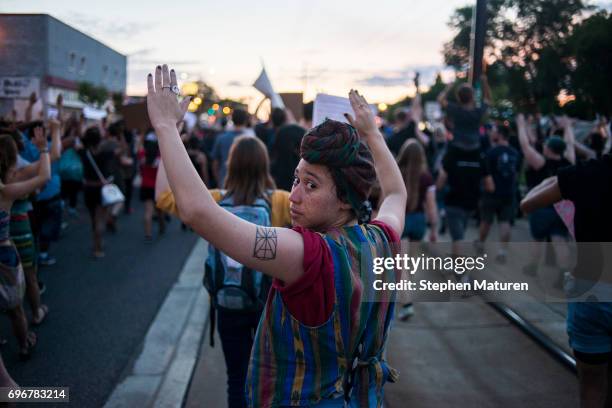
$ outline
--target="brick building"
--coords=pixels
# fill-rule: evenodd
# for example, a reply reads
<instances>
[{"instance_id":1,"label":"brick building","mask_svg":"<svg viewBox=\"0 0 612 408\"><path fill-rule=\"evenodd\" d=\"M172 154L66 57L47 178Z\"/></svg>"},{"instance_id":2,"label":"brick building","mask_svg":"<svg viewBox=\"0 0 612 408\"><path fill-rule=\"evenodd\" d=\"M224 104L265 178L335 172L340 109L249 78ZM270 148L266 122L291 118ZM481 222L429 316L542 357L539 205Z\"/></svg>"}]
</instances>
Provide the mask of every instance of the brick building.
<instances>
[{"instance_id":1,"label":"brick building","mask_svg":"<svg viewBox=\"0 0 612 408\"><path fill-rule=\"evenodd\" d=\"M89 36L46 14L0 14L0 116L4 116L15 108L22 119L29 95L35 91L39 96L36 110L47 112L53 108L57 95L62 92L64 99L64 105L68 108L80 109L85 106L78 98L78 83L87 82L97 86L103 86L111 93L125 93L127 57Z\"/></svg>"}]
</instances>

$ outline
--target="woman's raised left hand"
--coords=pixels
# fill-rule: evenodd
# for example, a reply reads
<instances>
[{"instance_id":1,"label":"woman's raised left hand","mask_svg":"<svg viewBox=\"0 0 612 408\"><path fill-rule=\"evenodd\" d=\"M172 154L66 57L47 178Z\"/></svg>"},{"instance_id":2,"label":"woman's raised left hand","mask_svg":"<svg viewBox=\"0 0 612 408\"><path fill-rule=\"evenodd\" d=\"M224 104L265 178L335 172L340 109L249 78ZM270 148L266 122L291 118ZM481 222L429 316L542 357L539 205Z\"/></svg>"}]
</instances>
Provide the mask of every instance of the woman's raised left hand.
<instances>
[{"instance_id":1,"label":"woman's raised left hand","mask_svg":"<svg viewBox=\"0 0 612 408\"><path fill-rule=\"evenodd\" d=\"M154 76L148 73L147 82L148 89L147 100L147 106L149 118L154 128L158 128L164 126L176 126L183 118L192 97L185 97L179 104L177 95L172 91L173 87L178 87L177 83L176 72L169 69L165 63L163 66L157 66Z\"/></svg>"},{"instance_id":2,"label":"woman's raised left hand","mask_svg":"<svg viewBox=\"0 0 612 408\"><path fill-rule=\"evenodd\" d=\"M349 93L349 100L355 115L354 117L347 113L345 115L350 124L357 129L360 137L367 140L371 137L375 137L379 132L376 123L374 113L364 97L355 90L351 90Z\"/></svg>"}]
</instances>

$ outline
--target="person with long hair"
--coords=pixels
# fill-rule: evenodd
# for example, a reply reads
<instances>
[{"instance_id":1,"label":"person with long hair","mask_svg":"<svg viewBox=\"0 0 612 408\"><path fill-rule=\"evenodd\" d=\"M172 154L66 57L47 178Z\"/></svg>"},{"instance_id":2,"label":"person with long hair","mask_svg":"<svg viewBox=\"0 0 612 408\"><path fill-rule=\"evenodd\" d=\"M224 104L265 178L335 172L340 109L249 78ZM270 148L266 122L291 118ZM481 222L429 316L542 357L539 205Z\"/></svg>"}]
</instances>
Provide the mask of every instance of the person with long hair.
<instances>
[{"instance_id":1,"label":"person with long hair","mask_svg":"<svg viewBox=\"0 0 612 408\"><path fill-rule=\"evenodd\" d=\"M160 210L155 208L155 193L156 177L160 161L158 141L153 129L149 129L144 138L141 148L138 153L138 158L141 177L140 195L140 199L144 204L144 239L145 243L152 243L153 239L152 232L154 213L156 213L159 226L159 234L164 235L166 227L166 220L165 216Z\"/></svg>"},{"instance_id":2,"label":"person with long hair","mask_svg":"<svg viewBox=\"0 0 612 408\"><path fill-rule=\"evenodd\" d=\"M289 213L289 192L282 190L275 190L275 184L270 173L270 163L265 145L257 138L250 136L240 136L234 140L229 152L224 190L210 190L213 198L224 205L239 206L255 206L264 204L270 210L270 225L277 227L285 227L290 225L291 221ZM228 408L243 408L246 404L244 390L250 354L262 310L226 310L220 307L216 312L218 333L220 337L227 367ZM162 162L159 168L156 183L156 199L158 208L177 215L176 203L170 189ZM263 292L259 297L265 299Z\"/></svg>"},{"instance_id":3,"label":"person with long hair","mask_svg":"<svg viewBox=\"0 0 612 408\"><path fill-rule=\"evenodd\" d=\"M40 162L38 166L38 173L33 177L24 181L15 181L18 150L12 136L7 134L0 135L0 293L0 308L7 311L20 347L20 359L25 360L30 357L32 347L36 345L36 335L28 330L28 324L22 304L25 287L24 273L17 250L9 235L10 219L11 208L14 201L28 195L44 185L51 178L50 157L46 139L42 127L35 127L33 140L40 153Z\"/></svg>"},{"instance_id":4,"label":"person with long hair","mask_svg":"<svg viewBox=\"0 0 612 408\"><path fill-rule=\"evenodd\" d=\"M103 234L108 215L107 210L102 204L102 188L104 184L111 176L111 164L114 159L114 152L106 150L100 149L102 138L100 130L97 126L92 126L86 130L82 141L84 149L81 151L84 179L83 188L85 204L88 210L92 227L93 246L93 250L92 254L94 258L103 258L105 255L103 245Z\"/></svg>"},{"instance_id":5,"label":"person with long hair","mask_svg":"<svg viewBox=\"0 0 612 408\"><path fill-rule=\"evenodd\" d=\"M10 238L17 249L22 267L24 272L26 284L26 296L32 312L32 325L40 325L45 319L49 311L48 306L41 302L42 284L38 278L38 269L36 251L28 212L32 210L32 205L28 195L14 201L11 208L10 229ZM24 148L23 135L17 131L13 131L11 135L18 149L18 153L15 173L13 179L15 181L24 181L32 178L37 175L39 170L40 160L32 163L25 160L21 155Z\"/></svg>"},{"instance_id":6,"label":"person with long hair","mask_svg":"<svg viewBox=\"0 0 612 408\"><path fill-rule=\"evenodd\" d=\"M405 222L402 238L406 238L413 242L420 242L425 235L429 223L429 239L432 243L437 241L438 210L436 200L436 191L434 181L428 169L425 151L420 142L415 139L409 139L403 144L397 157L397 161L405 183L407 194L407 198ZM413 303L404 303L398 315L401 320L405 320L413 315ZM411 245L410 249L417 248Z\"/></svg>"},{"instance_id":7,"label":"person with long hair","mask_svg":"<svg viewBox=\"0 0 612 408\"><path fill-rule=\"evenodd\" d=\"M402 173L406 187L407 195L406 216L404 229L402 234L402 238L407 238L412 241L421 241L425 235L428 222L430 226L430 233L429 238L431 242L435 242L437 238L436 228L438 219L437 214L436 193L434 181L428 169L425 152L421 144L416 139L410 139L403 145L397 158L398 165Z\"/></svg>"},{"instance_id":8,"label":"person with long hair","mask_svg":"<svg viewBox=\"0 0 612 408\"><path fill-rule=\"evenodd\" d=\"M399 243L399 235L403 229L406 203L406 190L398 167L376 125L374 115L364 97L352 90L348 95L354 115L345 114L349 124L329 119L309 131L302 140L299 162L289 200L293 228L263 227L246 221L219 207L191 164L177 129L189 102L186 97L180 105L174 92L178 88L175 72L165 65L155 70L155 78L149 73L147 103L149 117L159 139L160 151L179 214L194 231L237 262L274 278L254 340L247 378L247 407L287 406L342 407L348 402L353 406L383 406L383 384L397 379L397 372L389 367L384 357L385 344L393 313L395 293L381 293L377 302L367 301L373 292L371 284L373 258L394 256L393 243ZM370 221L372 207L367 198L378 176L381 186L381 204L376 220ZM389 268L384 273L393 274Z\"/></svg>"}]
</instances>

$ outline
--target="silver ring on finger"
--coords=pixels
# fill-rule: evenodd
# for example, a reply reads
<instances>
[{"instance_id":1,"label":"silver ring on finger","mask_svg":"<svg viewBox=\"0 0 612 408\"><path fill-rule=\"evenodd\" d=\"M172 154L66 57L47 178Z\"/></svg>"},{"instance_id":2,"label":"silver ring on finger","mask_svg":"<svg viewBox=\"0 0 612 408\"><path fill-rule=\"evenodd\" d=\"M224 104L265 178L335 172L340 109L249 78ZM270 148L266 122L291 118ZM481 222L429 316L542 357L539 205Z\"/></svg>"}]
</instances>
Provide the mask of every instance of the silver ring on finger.
<instances>
[{"instance_id":1,"label":"silver ring on finger","mask_svg":"<svg viewBox=\"0 0 612 408\"><path fill-rule=\"evenodd\" d=\"M176 85L174 85L170 88L173 93L178 96L180 94L180 90L178 86Z\"/></svg>"}]
</instances>

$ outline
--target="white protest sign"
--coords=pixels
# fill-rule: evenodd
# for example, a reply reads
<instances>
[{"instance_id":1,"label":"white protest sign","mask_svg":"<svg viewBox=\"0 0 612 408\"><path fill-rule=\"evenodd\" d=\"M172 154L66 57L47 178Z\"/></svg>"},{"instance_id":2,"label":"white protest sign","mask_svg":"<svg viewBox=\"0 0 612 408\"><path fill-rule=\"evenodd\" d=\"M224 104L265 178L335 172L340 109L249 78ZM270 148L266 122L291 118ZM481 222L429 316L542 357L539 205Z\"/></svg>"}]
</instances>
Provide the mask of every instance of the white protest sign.
<instances>
[{"instance_id":1,"label":"white protest sign","mask_svg":"<svg viewBox=\"0 0 612 408\"><path fill-rule=\"evenodd\" d=\"M38 78L30 77L0 77L0 97L11 98L29 98L33 92L40 96L40 82Z\"/></svg>"},{"instance_id":2,"label":"white protest sign","mask_svg":"<svg viewBox=\"0 0 612 408\"><path fill-rule=\"evenodd\" d=\"M330 119L346 123L348 123L343 113L349 113L354 116L354 114L348 98L324 94L317 94L314 102L313 111L313 126L317 126L326 120L324 119ZM377 114L377 109L375 105L370 104L373 113Z\"/></svg>"},{"instance_id":3,"label":"white protest sign","mask_svg":"<svg viewBox=\"0 0 612 408\"><path fill-rule=\"evenodd\" d=\"M437 102L431 102L431 101L425 103L425 116L429 121L433 121L440 120L442 117L442 110L440 104Z\"/></svg>"}]
</instances>

